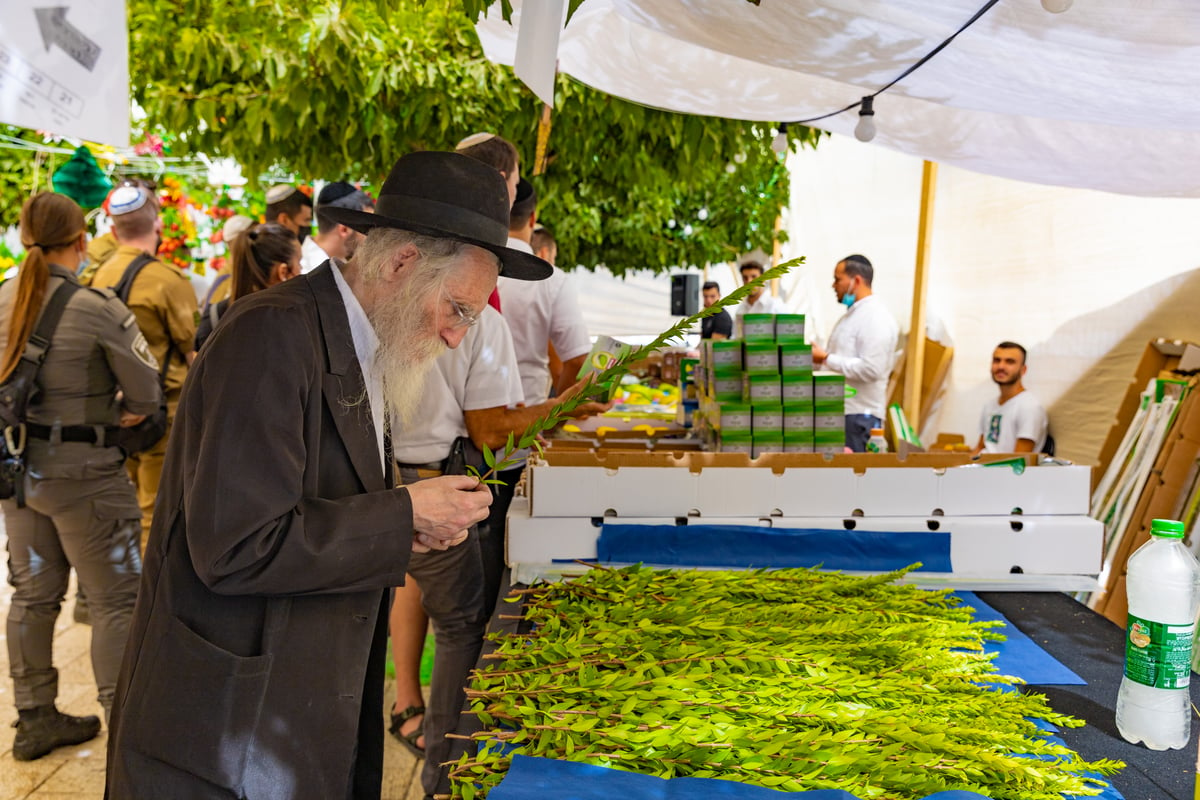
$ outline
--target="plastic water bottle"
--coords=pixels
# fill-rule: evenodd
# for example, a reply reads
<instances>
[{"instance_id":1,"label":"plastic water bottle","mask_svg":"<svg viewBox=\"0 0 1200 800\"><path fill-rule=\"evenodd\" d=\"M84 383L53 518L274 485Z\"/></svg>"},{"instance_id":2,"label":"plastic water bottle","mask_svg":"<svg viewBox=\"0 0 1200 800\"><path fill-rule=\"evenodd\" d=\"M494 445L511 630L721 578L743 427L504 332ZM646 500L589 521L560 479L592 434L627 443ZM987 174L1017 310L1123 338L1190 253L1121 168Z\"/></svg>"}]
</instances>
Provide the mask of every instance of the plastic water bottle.
<instances>
[{"instance_id":1,"label":"plastic water bottle","mask_svg":"<svg viewBox=\"0 0 1200 800\"><path fill-rule=\"evenodd\" d=\"M1150 540L1130 557L1127 567L1127 590L1129 605L1124 676L1120 688L1116 708L1116 722L1121 735L1131 743L1143 743L1151 750L1182 749L1189 740L1191 715L1189 693L1191 654L1196 615L1200 604L1200 562L1183 546L1184 525L1177 521L1153 520Z\"/></svg>"},{"instance_id":2,"label":"plastic water bottle","mask_svg":"<svg viewBox=\"0 0 1200 800\"><path fill-rule=\"evenodd\" d=\"M880 453L884 453L888 452L887 442L882 428L872 428L870 437L867 443L866 448L867 452Z\"/></svg>"}]
</instances>

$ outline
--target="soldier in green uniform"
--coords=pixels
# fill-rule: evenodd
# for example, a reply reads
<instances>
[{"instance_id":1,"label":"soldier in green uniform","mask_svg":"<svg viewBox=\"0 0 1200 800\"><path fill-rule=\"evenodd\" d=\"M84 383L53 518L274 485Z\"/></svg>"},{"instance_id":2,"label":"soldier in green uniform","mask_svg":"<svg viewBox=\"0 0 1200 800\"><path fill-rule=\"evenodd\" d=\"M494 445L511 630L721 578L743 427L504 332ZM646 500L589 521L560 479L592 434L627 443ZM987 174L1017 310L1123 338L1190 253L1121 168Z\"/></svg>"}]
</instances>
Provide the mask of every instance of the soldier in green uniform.
<instances>
[{"instance_id":1,"label":"soldier in green uniform","mask_svg":"<svg viewBox=\"0 0 1200 800\"><path fill-rule=\"evenodd\" d=\"M174 417L181 389L194 353L193 346L199 316L196 298L190 283L178 268L154 259L140 271L133 283L127 301L156 361L167 364L165 386L168 414L168 434L153 447L128 459L129 473L137 489L138 502L142 510L142 543L143 549L148 535L171 423ZM119 247L96 272L92 281L93 286L110 288L118 284L129 265L143 253L153 256L157 249L161 227L156 198L142 186L123 186L115 190L110 200L110 210Z\"/></svg>"},{"instance_id":2,"label":"soldier in green uniform","mask_svg":"<svg viewBox=\"0 0 1200 800\"><path fill-rule=\"evenodd\" d=\"M40 391L27 409L23 508L15 498L0 501L8 538L9 579L15 590L7 620L7 646L19 719L12 752L17 760L37 759L57 747L94 738L101 726L97 716L76 717L60 713L55 706L58 677L51 658L54 628L68 584L69 569L74 566L90 601L92 620L91 658L101 706L109 713L142 568L138 540L140 514L133 488L123 468L123 452L110 441L117 425L135 425L161 404L157 365L128 308L108 290L75 290L57 324L36 380ZM71 284L87 247L86 226L81 208L63 194L39 193L26 202L20 214L21 241L28 252L17 277L0 286L0 381L7 380L16 367L44 308L63 284Z\"/></svg>"}]
</instances>

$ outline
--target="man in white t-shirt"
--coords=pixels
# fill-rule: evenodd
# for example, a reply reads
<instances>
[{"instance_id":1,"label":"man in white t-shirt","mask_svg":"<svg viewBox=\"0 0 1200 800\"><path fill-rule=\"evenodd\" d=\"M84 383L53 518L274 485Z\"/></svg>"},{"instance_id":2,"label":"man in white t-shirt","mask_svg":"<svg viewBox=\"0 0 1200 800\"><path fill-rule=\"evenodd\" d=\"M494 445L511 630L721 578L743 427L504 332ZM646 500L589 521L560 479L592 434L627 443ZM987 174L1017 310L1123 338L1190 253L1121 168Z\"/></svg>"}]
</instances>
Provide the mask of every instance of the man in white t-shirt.
<instances>
[{"instance_id":1,"label":"man in white t-shirt","mask_svg":"<svg viewBox=\"0 0 1200 800\"><path fill-rule=\"evenodd\" d=\"M1047 414L1035 396L1023 387L1022 381L1027 369L1025 348L1019 344L1005 341L994 349L991 368L992 379L999 387L999 395L984 405L980 419L980 437L972 453L1017 453L1042 452L1046 443L1048 423Z\"/></svg>"},{"instance_id":2,"label":"man in white t-shirt","mask_svg":"<svg viewBox=\"0 0 1200 800\"><path fill-rule=\"evenodd\" d=\"M735 314L735 323L734 333L737 338L741 338L743 334L743 319L746 314L774 314L785 313L786 309L781 299L771 294L765 286L760 286L737 307ZM744 285L762 276L764 270L763 265L756 261L750 260L741 264L739 269Z\"/></svg>"},{"instance_id":3,"label":"man in white t-shirt","mask_svg":"<svg viewBox=\"0 0 1200 800\"><path fill-rule=\"evenodd\" d=\"M591 349L591 339L574 289L566 272L556 267L546 280L535 282L498 280L501 310L512 334L526 405L532 406L545 402L551 394L560 395L576 382L576 376ZM505 521L513 490L525 467L523 462L499 474L505 484L497 487L489 519L489 537L481 541L485 560L485 575L489 588L500 579L499 573L486 569L502 563ZM531 240L537 217L537 193L526 179L519 179L510 217L508 247L533 254ZM551 344L562 364L557 385L552 386L549 351Z\"/></svg>"},{"instance_id":4,"label":"man in white t-shirt","mask_svg":"<svg viewBox=\"0 0 1200 800\"><path fill-rule=\"evenodd\" d=\"M460 318L459 326L470 328L458 347L438 355L411 420L394 420L391 439L400 484L407 485L454 470L455 451L466 452L465 461L486 472L482 458L472 459L482 444L500 452L511 432L519 437L535 420L547 416L557 401L526 406L512 340L504 319L490 305L475 313L448 299ZM396 696L391 711L390 732L415 755L422 756L425 709L419 679L419 664L428 622L427 615L461 620L472 614L470 621L455 628L453 634L460 649L477 655L484 628L498 589L477 573L463 575L449 559L443 573L433 578L437 591L423 591L412 578L395 590L389 621L396 671ZM596 403L583 403L573 414L581 418L606 408ZM465 686L466 669L475 664L474 656L451 665L447 672L460 671ZM428 572L421 579L421 586L431 582ZM440 639L436 659L441 657L444 642Z\"/></svg>"}]
</instances>

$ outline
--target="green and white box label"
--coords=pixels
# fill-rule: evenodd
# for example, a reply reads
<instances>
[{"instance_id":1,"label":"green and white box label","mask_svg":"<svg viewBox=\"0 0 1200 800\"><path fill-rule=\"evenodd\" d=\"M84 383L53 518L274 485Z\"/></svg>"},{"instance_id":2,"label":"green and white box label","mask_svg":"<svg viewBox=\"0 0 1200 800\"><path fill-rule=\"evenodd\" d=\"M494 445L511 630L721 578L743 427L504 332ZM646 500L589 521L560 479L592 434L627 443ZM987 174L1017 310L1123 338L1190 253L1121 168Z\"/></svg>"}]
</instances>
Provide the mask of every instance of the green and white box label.
<instances>
[{"instance_id":1,"label":"green and white box label","mask_svg":"<svg viewBox=\"0 0 1200 800\"><path fill-rule=\"evenodd\" d=\"M778 346L773 343L747 343L744 352L745 370L750 373L759 374L778 374L780 367Z\"/></svg>"},{"instance_id":2,"label":"green and white box label","mask_svg":"<svg viewBox=\"0 0 1200 800\"><path fill-rule=\"evenodd\" d=\"M748 341L754 340L765 341L773 341L775 334L775 318L773 314L746 314L742 317L743 331L743 338Z\"/></svg>"},{"instance_id":3,"label":"green and white box label","mask_svg":"<svg viewBox=\"0 0 1200 800\"><path fill-rule=\"evenodd\" d=\"M1195 624L1174 625L1146 620L1130 614L1128 618L1126 645L1125 676L1131 680L1150 687L1165 689L1186 689L1190 682L1192 642L1195 629Z\"/></svg>"}]
</instances>

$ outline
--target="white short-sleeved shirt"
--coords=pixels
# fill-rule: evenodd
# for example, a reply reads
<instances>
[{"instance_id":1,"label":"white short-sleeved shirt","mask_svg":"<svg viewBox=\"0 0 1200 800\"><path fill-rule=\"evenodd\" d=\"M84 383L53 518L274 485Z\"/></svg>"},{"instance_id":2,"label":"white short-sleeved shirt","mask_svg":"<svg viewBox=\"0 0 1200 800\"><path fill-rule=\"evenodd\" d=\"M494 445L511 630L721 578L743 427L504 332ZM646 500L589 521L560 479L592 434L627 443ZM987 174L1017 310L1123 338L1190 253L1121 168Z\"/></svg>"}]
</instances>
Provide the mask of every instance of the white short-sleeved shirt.
<instances>
[{"instance_id":1,"label":"white short-sleeved shirt","mask_svg":"<svg viewBox=\"0 0 1200 800\"><path fill-rule=\"evenodd\" d=\"M463 412L499 407L510 407L522 402L523 394L512 339L504 319L488 305L457 348L443 352L429 370L420 403L410 422L403 426L393 419L393 448L396 461L403 464L422 464L440 461L447 457L455 438L468 435Z\"/></svg>"},{"instance_id":2,"label":"white short-sleeved shirt","mask_svg":"<svg viewBox=\"0 0 1200 800\"><path fill-rule=\"evenodd\" d=\"M1034 442L1034 452L1041 452L1045 445L1048 423L1047 413L1037 399L1030 391L1023 391L1001 405L998 396L988 401L982 409L980 420L980 432L983 438L983 453L1013 453L1018 439L1028 439Z\"/></svg>"},{"instance_id":3,"label":"white short-sleeved shirt","mask_svg":"<svg viewBox=\"0 0 1200 800\"><path fill-rule=\"evenodd\" d=\"M552 342L559 358L565 362L591 351L591 340L579 306L577 296L565 272L555 267L550 277L539 281L517 280L501 276L498 280L502 314L510 329L519 367L526 406L533 406L549 398L550 384L548 344ZM527 242L510 238L507 247L533 253Z\"/></svg>"}]
</instances>

